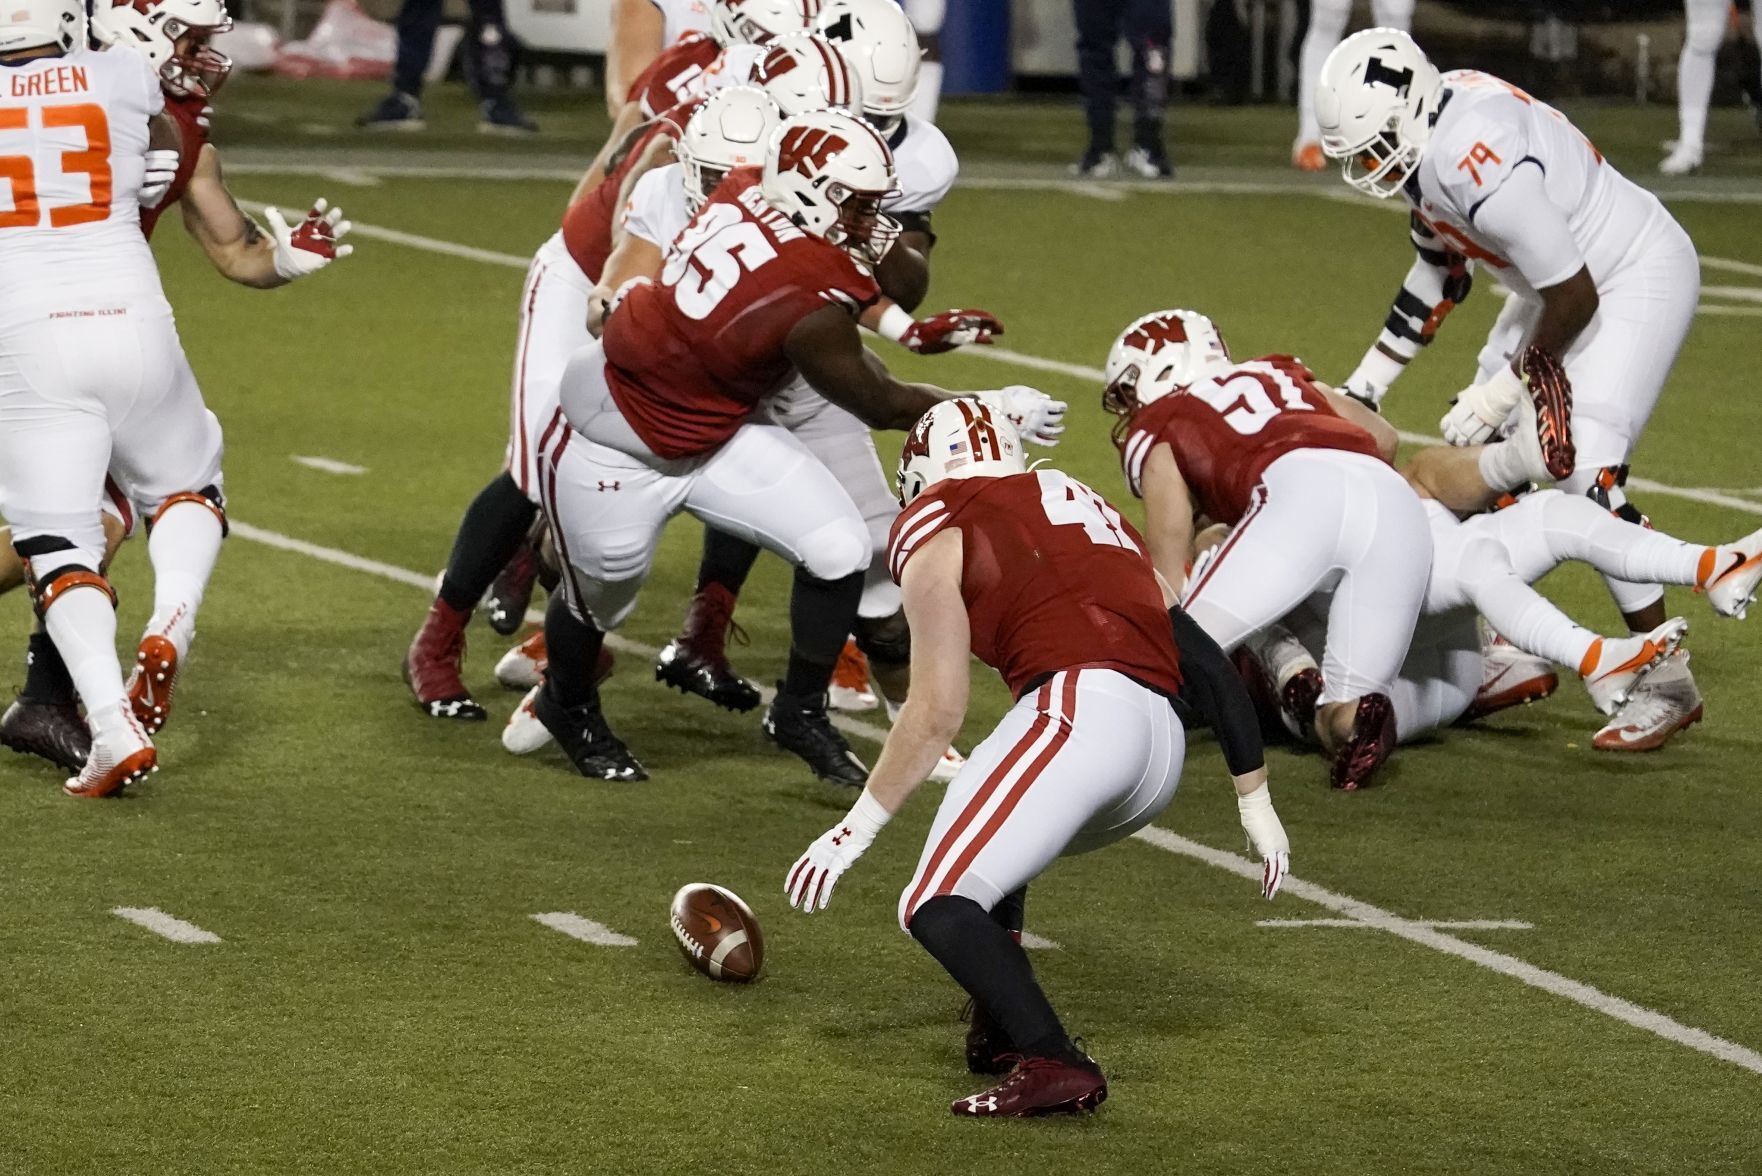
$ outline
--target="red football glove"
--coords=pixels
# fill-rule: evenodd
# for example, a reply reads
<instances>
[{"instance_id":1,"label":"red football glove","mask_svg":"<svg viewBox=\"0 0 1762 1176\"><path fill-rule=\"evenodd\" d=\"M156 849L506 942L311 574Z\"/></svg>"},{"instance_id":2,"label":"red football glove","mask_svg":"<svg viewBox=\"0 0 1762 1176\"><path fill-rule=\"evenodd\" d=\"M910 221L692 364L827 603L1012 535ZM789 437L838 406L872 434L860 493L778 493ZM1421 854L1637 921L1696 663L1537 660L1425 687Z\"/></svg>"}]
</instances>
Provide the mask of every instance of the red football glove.
<instances>
[{"instance_id":1,"label":"red football glove","mask_svg":"<svg viewBox=\"0 0 1762 1176\"><path fill-rule=\"evenodd\" d=\"M1005 329L992 314L981 310L963 309L945 311L925 319L914 321L896 341L917 354L940 354L970 344L988 344Z\"/></svg>"}]
</instances>

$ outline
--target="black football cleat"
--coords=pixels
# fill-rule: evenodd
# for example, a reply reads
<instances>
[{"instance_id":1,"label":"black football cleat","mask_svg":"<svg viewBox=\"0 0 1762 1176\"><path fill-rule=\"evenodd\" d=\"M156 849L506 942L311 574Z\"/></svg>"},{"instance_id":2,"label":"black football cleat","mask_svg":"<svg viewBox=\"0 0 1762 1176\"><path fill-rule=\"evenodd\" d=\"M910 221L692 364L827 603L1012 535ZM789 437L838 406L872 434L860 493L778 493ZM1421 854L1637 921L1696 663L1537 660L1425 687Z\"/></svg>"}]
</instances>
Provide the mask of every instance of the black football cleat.
<instances>
[{"instance_id":1,"label":"black football cleat","mask_svg":"<svg viewBox=\"0 0 1762 1176\"><path fill-rule=\"evenodd\" d=\"M977 1075L1001 1075L1009 1072L1021 1059L1007 1033L976 1000L970 998L962 1011L962 1019L968 1023L965 1044L966 1063L970 1072Z\"/></svg>"},{"instance_id":2,"label":"black football cleat","mask_svg":"<svg viewBox=\"0 0 1762 1176\"><path fill-rule=\"evenodd\" d=\"M555 703L547 687L536 691L532 705L533 714L553 737L580 774L588 778L627 782L648 780L647 773L625 744L612 733L603 715L597 693L588 701L567 709Z\"/></svg>"},{"instance_id":3,"label":"black football cleat","mask_svg":"<svg viewBox=\"0 0 1762 1176\"><path fill-rule=\"evenodd\" d=\"M843 737L830 723L825 695L811 700L792 699L779 692L766 712L762 724L764 732L780 747L795 754L807 763L820 781L860 789L868 780L868 770Z\"/></svg>"},{"instance_id":4,"label":"black football cleat","mask_svg":"<svg viewBox=\"0 0 1762 1176\"><path fill-rule=\"evenodd\" d=\"M21 697L15 700L0 718L0 744L18 753L37 756L68 772L78 773L85 766L92 744L90 731L77 706L71 703L49 703L29 701Z\"/></svg>"},{"instance_id":5,"label":"black football cleat","mask_svg":"<svg viewBox=\"0 0 1762 1176\"><path fill-rule=\"evenodd\" d=\"M531 541L525 541L495 579L483 603L483 610L492 629L501 636L511 636L521 628L532 598L539 571L539 556Z\"/></svg>"},{"instance_id":6,"label":"black football cleat","mask_svg":"<svg viewBox=\"0 0 1762 1176\"><path fill-rule=\"evenodd\" d=\"M695 694L731 711L746 713L758 706L762 698L755 685L735 673L726 656L726 640L731 633L740 636L732 617L736 597L720 584L708 584L694 595L679 635L662 649L655 663L655 679L688 694Z\"/></svg>"},{"instance_id":7,"label":"black football cleat","mask_svg":"<svg viewBox=\"0 0 1762 1176\"><path fill-rule=\"evenodd\" d=\"M1092 1111L1107 1098L1107 1085L1103 1073L1092 1059L1083 1056L1081 1062L1042 1057L1024 1057L1002 1082L986 1091L954 1101L950 1109L956 1116L1021 1118Z\"/></svg>"},{"instance_id":8,"label":"black football cleat","mask_svg":"<svg viewBox=\"0 0 1762 1176\"><path fill-rule=\"evenodd\" d=\"M1331 769L1331 785L1349 792L1372 784L1374 775L1393 753L1397 742L1396 720L1391 698L1379 692L1359 697L1349 737L1335 754Z\"/></svg>"}]
</instances>

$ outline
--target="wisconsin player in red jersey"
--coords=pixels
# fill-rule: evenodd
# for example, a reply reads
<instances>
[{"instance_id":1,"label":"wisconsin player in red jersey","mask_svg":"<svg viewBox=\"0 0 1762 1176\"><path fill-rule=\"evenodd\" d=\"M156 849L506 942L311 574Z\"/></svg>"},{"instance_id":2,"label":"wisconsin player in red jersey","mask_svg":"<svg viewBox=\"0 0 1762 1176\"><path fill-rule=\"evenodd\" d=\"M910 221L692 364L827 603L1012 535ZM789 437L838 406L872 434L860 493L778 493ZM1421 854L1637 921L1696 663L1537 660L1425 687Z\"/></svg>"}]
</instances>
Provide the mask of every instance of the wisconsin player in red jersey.
<instances>
[{"instance_id":1,"label":"wisconsin player in red jersey","mask_svg":"<svg viewBox=\"0 0 1762 1176\"><path fill-rule=\"evenodd\" d=\"M1321 699L1314 718L1314 735L1333 760L1332 784L1348 790L1366 784L1396 746L1391 694L1424 598L1431 557L1431 537L1419 498L1388 462L1393 438L1376 414L1317 383L1305 367L1286 356L1235 363L1211 320L1192 311L1166 311L1142 317L1123 333L1110 353L1104 406L1123 417L1117 434L1128 484L1146 503L1149 544L1159 570L1183 591L1183 603L1201 627L1228 651L1318 591L1332 590ZM1232 534L1191 583L1186 583L1186 563L1196 517L1232 526Z\"/></svg>"},{"instance_id":2,"label":"wisconsin player in red jersey","mask_svg":"<svg viewBox=\"0 0 1762 1176\"><path fill-rule=\"evenodd\" d=\"M796 567L789 668L763 723L769 737L807 761L821 779L859 785L867 771L826 718L825 697L832 668L856 615L870 550L862 516L833 475L790 432L758 415L764 402L799 370L814 387L876 428L905 428L947 393L936 388L899 382L864 348L856 329L859 320L914 350L931 352L990 337L1000 328L983 312L952 312L919 322L883 299L869 272L894 229L878 209L894 182L890 152L868 125L841 113L819 112L788 119L772 137L764 168L732 171L673 243L659 280L628 285L607 316L603 340L580 349L562 378L562 405L568 424L542 439L539 465L545 508L568 573L546 616L549 677L527 704L583 774L636 779L642 768L607 728L588 675L606 630L625 621L647 576L660 530L681 509L775 551ZM986 393L1044 437L1064 408L1031 388Z\"/></svg>"},{"instance_id":3,"label":"wisconsin player in red jersey","mask_svg":"<svg viewBox=\"0 0 1762 1176\"><path fill-rule=\"evenodd\" d=\"M1263 862L1262 893L1272 898L1289 867L1289 843L1273 808L1251 704L1221 651L1174 607L1174 592L1153 567L1139 533L1093 490L1053 469L1027 470L1016 430L980 400L958 399L938 405L917 422L902 451L897 481L904 510L895 523L888 556L914 635L911 691L865 790L844 820L811 845L785 879L791 905L810 912L826 907L835 885L930 772L967 714L970 654L996 669L1018 701L948 786L913 878L900 898L899 919L975 1001L967 1064L975 1073L1010 1073L997 1087L953 1103L955 1115L1011 1117L1093 1109L1108 1093L1100 1068L1074 1045L1036 981L1019 941L1026 886L1060 855L1082 852L1119 840L1152 821L1173 798L1183 768L1184 732L1174 704L1179 697L1214 723L1234 780L1243 824Z\"/></svg>"}]
</instances>

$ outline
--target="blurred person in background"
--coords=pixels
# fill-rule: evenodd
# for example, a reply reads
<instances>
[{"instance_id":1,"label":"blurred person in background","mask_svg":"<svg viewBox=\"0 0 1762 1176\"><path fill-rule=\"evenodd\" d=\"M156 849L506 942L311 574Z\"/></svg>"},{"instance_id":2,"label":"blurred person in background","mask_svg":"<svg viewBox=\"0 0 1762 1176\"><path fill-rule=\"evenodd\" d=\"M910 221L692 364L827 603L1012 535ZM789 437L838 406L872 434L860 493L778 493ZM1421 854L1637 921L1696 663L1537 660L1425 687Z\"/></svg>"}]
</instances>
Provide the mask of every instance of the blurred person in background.
<instances>
[{"instance_id":1,"label":"blurred person in background","mask_svg":"<svg viewBox=\"0 0 1762 1176\"><path fill-rule=\"evenodd\" d=\"M1133 146L1122 163L1128 171L1143 178L1168 178L1173 174L1164 143L1164 126L1169 93L1169 68L1173 31L1171 0L1074 0L1080 87L1085 106L1090 141L1080 161L1071 168L1074 175L1098 179L1115 174L1122 162L1115 152L1115 112L1119 87L1115 53L1122 36L1130 44L1132 56L1131 98L1133 109Z\"/></svg>"},{"instance_id":2,"label":"blurred person in background","mask_svg":"<svg viewBox=\"0 0 1762 1176\"><path fill-rule=\"evenodd\" d=\"M468 78L478 95L480 115L479 130L485 134L536 134L538 127L520 109L510 95L513 63L502 0L468 0L470 17L465 45ZM442 19L443 0L403 0L396 22L398 41L392 92L356 120L358 126L375 130L423 130L425 125L421 100L425 71L433 55L435 38Z\"/></svg>"},{"instance_id":3,"label":"blurred person in background","mask_svg":"<svg viewBox=\"0 0 1762 1176\"><path fill-rule=\"evenodd\" d=\"M1659 165L1660 172L1666 175L1682 175L1698 170L1703 163L1705 130L1715 77L1716 57L1734 15L1729 0L1685 0L1685 38L1679 61L1678 88L1679 136ZM1762 51L1762 2L1751 0L1752 31ZM1762 102L1758 103L1758 118L1762 121Z\"/></svg>"},{"instance_id":4,"label":"blurred person in background","mask_svg":"<svg viewBox=\"0 0 1762 1176\"><path fill-rule=\"evenodd\" d=\"M1324 62L1343 36L1352 12L1353 0L1311 0L1308 27L1300 52L1298 95L1299 131L1293 146L1293 165L1302 171L1320 172L1329 165L1320 142L1320 131L1314 107L1314 92ZM1410 31L1415 0L1371 0L1370 9L1374 25Z\"/></svg>"}]
</instances>

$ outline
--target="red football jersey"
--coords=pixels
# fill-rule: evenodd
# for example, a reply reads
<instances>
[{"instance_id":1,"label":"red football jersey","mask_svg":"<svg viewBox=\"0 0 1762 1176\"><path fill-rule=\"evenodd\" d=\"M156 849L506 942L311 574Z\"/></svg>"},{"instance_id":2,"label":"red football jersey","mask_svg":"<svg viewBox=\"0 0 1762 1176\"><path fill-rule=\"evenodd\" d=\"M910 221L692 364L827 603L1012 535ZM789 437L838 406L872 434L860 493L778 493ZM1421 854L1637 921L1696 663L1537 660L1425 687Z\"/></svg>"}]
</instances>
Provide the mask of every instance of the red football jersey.
<instances>
[{"instance_id":1,"label":"red football jersey","mask_svg":"<svg viewBox=\"0 0 1762 1176\"><path fill-rule=\"evenodd\" d=\"M1214 521L1232 525L1240 520L1265 469L1277 458L1296 449L1324 449L1358 453L1383 459L1370 433L1338 415L1315 384L1313 374L1299 361L1287 356L1269 356L1239 364L1235 368L1152 402L1132 416L1121 452L1129 488L1141 496L1141 476L1147 456L1158 443L1168 443L1200 513Z\"/></svg>"},{"instance_id":2,"label":"red football jersey","mask_svg":"<svg viewBox=\"0 0 1762 1176\"><path fill-rule=\"evenodd\" d=\"M702 103L702 99L694 99L677 106L644 124L626 152L598 185L572 203L565 212L561 226L564 245L589 281L598 281L613 248L613 223L622 186L636 162L657 136L665 136L677 142L691 116Z\"/></svg>"},{"instance_id":3,"label":"red football jersey","mask_svg":"<svg viewBox=\"0 0 1762 1176\"><path fill-rule=\"evenodd\" d=\"M963 533L962 595L970 618L972 653L999 672L1016 699L1049 673L1082 668L1108 668L1173 697L1180 687L1179 661L1160 587L1140 534L1095 491L1057 470L1043 469L1023 474L942 481L931 486L895 520L889 540L889 570L897 582L915 550L950 526Z\"/></svg>"},{"instance_id":4,"label":"red football jersey","mask_svg":"<svg viewBox=\"0 0 1762 1176\"><path fill-rule=\"evenodd\" d=\"M207 133L199 122L207 104L206 99L166 95L165 110L172 117L179 131L179 163L173 182L165 196L156 207L141 209L142 233L150 239L159 217L180 199L187 189L202 149L208 141Z\"/></svg>"},{"instance_id":5,"label":"red football jersey","mask_svg":"<svg viewBox=\"0 0 1762 1176\"><path fill-rule=\"evenodd\" d=\"M700 89L702 76L722 53L721 46L705 32L690 32L662 51L632 84L627 94L627 101L637 104L645 118L650 118L696 95Z\"/></svg>"},{"instance_id":6,"label":"red football jersey","mask_svg":"<svg viewBox=\"0 0 1762 1176\"><path fill-rule=\"evenodd\" d=\"M712 451L730 438L763 398L782 387L795 371L783 345L797 322L830 303L855 316L881 296L875 281L843 250L805 232L764 200L757 168L740 168L726 177L669 249L659 281L633 286L608 318L603 335L609 388L624 417L656 455L677 459Z\"/></svg>"}]
</instances>

